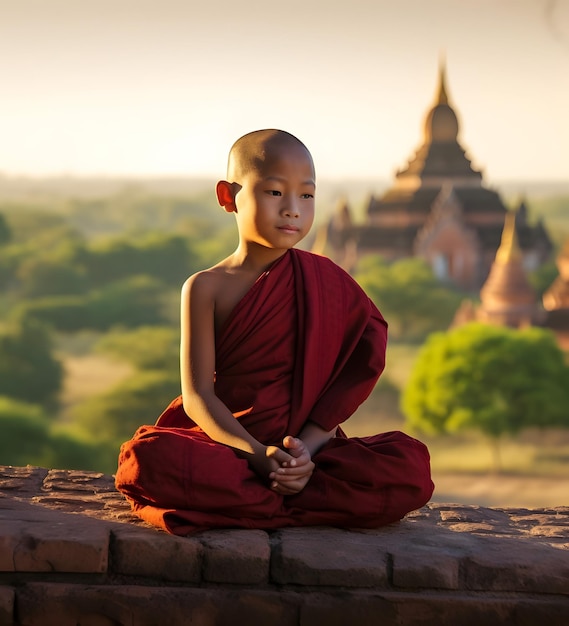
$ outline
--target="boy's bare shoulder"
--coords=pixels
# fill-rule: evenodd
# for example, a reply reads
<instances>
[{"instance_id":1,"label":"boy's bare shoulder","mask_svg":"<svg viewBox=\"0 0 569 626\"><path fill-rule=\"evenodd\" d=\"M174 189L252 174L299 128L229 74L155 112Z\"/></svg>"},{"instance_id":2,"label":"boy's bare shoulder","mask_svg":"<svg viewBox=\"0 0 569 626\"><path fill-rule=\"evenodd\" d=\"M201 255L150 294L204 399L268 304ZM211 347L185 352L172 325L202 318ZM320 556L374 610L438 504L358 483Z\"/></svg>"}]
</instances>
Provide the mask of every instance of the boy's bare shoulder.
<instances>
[{"instance_id":1,"label":"boy's bare shoulder","mask_svg":"<svg viewBox=\"0 0 569 626\"><path fill-rule=\"evenodd\" d=\"M201 295L205 296L209 295L215 297L216 293L220 290L223 282L227 275L227 270L221 263L210 268L197 272L189 277L183 284L182 291L197 295Z\"/></svg>"}]
</instances>

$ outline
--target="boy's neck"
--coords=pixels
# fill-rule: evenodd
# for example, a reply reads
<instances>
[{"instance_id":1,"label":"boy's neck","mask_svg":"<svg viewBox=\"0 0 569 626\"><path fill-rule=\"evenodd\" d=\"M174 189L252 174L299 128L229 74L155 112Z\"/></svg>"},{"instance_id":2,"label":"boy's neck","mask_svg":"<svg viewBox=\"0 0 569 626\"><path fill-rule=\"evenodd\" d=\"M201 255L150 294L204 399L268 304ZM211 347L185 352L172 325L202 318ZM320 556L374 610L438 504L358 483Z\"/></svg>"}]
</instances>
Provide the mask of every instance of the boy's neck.
<instances>
[{"instance_id":1,"label":"boy's neck","mask_svg":"<svg viewBox=\"0 0 569 626\"><path fill-rule=\"evenodd\" d=\"M278 249L262 247L257 244L246 244L240 243L235 251L231 256L231 262L234 267L238 267L247 271L262 273L264 271L285 254L289 250L286 248Z\"/></svg>"}]
</instances>

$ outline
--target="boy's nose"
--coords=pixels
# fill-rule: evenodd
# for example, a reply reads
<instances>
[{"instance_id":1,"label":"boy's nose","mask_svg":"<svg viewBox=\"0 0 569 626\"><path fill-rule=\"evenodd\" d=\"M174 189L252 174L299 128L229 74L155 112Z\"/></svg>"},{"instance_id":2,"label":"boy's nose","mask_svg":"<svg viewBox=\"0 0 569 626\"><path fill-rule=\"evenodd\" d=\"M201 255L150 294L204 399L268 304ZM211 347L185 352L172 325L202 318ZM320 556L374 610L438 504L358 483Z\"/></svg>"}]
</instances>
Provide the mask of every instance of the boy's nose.
<instances>
[{"instance_id":1,"label":"boy's nose","mask_svg":"<svg viewBox=\"0 0 569 626\"><path fill-rule=\"evenodd\" d=\"M283 212L286 217L299 217L300 213L296 201L293 199L291 199L286 202Z\"/></svg>"}]
</instances>

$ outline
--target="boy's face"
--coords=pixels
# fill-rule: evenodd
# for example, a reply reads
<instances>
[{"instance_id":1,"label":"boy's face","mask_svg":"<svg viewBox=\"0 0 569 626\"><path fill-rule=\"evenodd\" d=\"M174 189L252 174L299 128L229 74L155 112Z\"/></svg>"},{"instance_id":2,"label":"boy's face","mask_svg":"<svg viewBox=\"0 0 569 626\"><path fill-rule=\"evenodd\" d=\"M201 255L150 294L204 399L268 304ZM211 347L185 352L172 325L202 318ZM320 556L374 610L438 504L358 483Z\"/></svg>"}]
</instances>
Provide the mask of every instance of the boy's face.
<instances>
[{"instance_id":1,"label":"boy's face","mask_svg":"<svg viewBox=\"0 0 569 626\"><path fill-rule=\"evenodd\" d=\"M290 142L274 146L267 145L263 162L245 174L240 182L241 186L235 195L236 217L241 241L250 242L273 249L289 249L303 239L309 231L314 219L315 174L311 158L303 147Z\"/></svg>"}]
</instances>

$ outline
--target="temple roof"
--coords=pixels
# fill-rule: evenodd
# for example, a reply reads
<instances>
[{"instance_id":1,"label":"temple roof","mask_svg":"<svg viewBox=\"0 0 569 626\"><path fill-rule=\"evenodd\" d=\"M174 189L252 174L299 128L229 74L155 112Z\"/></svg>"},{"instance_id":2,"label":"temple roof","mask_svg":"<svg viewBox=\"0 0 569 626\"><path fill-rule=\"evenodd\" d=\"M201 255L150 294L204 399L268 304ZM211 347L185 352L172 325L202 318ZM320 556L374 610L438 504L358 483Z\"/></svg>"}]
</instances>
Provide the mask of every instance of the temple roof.
<instances>
[{"instance_id":1,"label":"temple roof","mask_svg":"<svg viewBox=\"0 0 569 626\"><path fill-rule=\"evenodd\" d=\"M422 213L428 215L434 202L444 185L421 187L405 193L403 190L395 188L390 189L379 199L372 198L368 210L368 214L375 214L388 213L403 209L410 213ZM454 192L463 207L465 217L470 213L496 213L500 225L507 210L497 192L483 187L469 187L453 186Z\"/></svg>"},{"instance_id":2,"label":"temple roof","mask_svg":"<svg viewBox=\"0 0 569 626\"><path fill-rule=\"evenodd\" d=\"M439 79L434 104L425 117L424 126L424 142L456 142L459 130L459 124L457 116L455 112L449 103L448 93L446 85L446 63L442 60L439 67Z\"/></svg>"},{"instance_id":3,"label":"temple roof","mask_svg":"<svg viewBox=\"0 0 569 626\"><path fill-rule=\"evenodd\" d=\"M354 234L357 240L358 248L363 251L370 250L381 254L382 250L392 249L396 249L409 256L413 256L413 247L417 232L417 227L387 227L359 226L354 229Z\"/></svg>"},{"instance_id":4,"label":"temple roof","mask_svg":"<svg viewBox=\"0 0 569 626\"><path fill-rule=\"evenodd\" d=\"M481 180L481 173L472 168L471 163L458 140L460 127L457 114L450 103L446 81L446 68L443 60L439 68L438 83L434 102L425 117L423 125L423 140L421 146L409 160L406 167L397 173L396 178L402 181L412 177L417 177L422 180L432 177L458 177L471 180L472 184L479 184Z\"/></svg>"},{"instance_id":5,"label":"temple roof","mask_svg":"<svg viewBox=\"0 0 569 626\"><path fill-rule=\"evenodd\" d=\"M515 212L509 212L506 216L500 244L493 264L491 268L487 279L480 292L480 296L482 303L482 309L495 312L502 310L507 310L513 307L535 308L536 302L536 294L529 282L522 263L522 255L520 251L515 224Z\"/></svg>"},{"instance_id":6,"label":"temple roof","mask_svg":"<svg viewBox=\"0 0 569 626\"><path fill-rule=\"evenodd\" d=\"M515 224L515 215L512 211L506 214L504 227L501 238L501 243L496 254L496 261L505 264L522 261L522 257L518 242Z\"/></svg>"}]
</instances>

